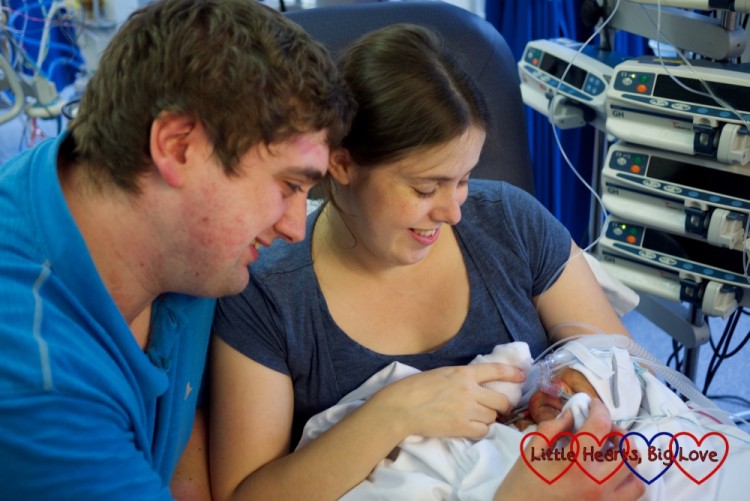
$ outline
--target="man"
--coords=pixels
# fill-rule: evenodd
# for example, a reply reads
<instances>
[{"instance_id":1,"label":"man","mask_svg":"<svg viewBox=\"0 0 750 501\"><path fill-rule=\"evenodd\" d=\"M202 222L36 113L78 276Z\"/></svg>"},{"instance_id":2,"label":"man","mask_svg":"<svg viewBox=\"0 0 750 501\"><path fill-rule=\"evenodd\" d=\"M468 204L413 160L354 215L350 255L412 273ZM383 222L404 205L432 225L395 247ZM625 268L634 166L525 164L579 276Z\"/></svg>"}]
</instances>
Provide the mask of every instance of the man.
<instances>
[{"instance_id":1,"label":"man","mask_svg":"<svg viewBox=\"0 0 750 501\"><path fill-rule=\"evenodd\" d=\"M18 156L0 168L0 447L0 497L7 499L169 499L172 477L191 432L203 372L214 303L210 298L240 292L249 280L247 265L277 237L292 241L303 239L306 192L326 173L329 147L338 143L349 126L352 104L326 51L278 13L250 0L163 0L136 11L113 38L85 92L78 113L66 133ZM200 456L186 456L183 465L202 464ZM201 453L200 434L191 441Z\"/></svg>"}]
</instances>

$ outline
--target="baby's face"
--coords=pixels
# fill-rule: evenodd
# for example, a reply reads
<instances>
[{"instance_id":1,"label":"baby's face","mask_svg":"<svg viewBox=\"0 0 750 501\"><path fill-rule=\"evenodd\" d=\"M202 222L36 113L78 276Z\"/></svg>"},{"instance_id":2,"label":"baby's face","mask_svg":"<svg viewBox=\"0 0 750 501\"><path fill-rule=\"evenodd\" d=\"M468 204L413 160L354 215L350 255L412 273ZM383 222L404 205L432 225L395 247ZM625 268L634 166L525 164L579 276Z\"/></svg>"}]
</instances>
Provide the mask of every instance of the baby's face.
<instances>
[{"instance_id":1,"label":"baby's face","mask_svg":"<svg viewBox=\"0 0 750 501\"><path fill-rule=\"evenodd\" d=\"M539 423L543 421L556 418L564 406L564 403L561 398L549 395L538 389L530 398L528 407L530 416L534 423ZM565 368L553 376L552 382L560 385L566 393L572 394L583 392L594 398L599 398L597 392L582 373L572 368Z\"/></svg>"}]
</instances>

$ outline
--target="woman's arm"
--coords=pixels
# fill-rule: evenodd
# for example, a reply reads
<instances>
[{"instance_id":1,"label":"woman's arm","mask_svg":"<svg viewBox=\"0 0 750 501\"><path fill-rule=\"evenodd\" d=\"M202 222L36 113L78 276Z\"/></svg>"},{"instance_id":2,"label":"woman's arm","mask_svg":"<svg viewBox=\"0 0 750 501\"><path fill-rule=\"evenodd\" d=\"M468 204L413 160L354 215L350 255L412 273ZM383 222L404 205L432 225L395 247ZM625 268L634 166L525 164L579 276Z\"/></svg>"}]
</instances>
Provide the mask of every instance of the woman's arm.
<instances>
[{"instance_id":1,"label":"woman's arm","mask_svg":"<svg viewBox=\"0 0 750 501\"><path fill-rule=\"evenodd\" d=\"M601 333L630 335L610 303L577 245L572 241L570 255L560 277L549 289L533 299L545 329L550 335L550 342L554 342L563 338L575 335Z\"/></svg>"},{"instance_id":2,"label":"woman's arm","mask_svg":"<svg viewBox=\"0 0 750 501\"><path fill-rule=\"evenodd\" d=\"M207 422L204 409L199 408L196 412L191 436L180 460L175 470L170 486L172 496L179 501L211 501L211 494L208 467L208 457Z\"/></svg>"},{"instance_id":3,"label":"woman's arm","mask_svg":"<svg viewBox=\"0 0 750 501\"><path fill-rule=\"evenodd\" d=\"M215 339L213 344L210 447L212 488L215 499L336 499L365 478L380 460L408 435L483 437L499 412L507 412L509 405L505 396L480 386L481 382L500 379L521 382L524 377L517 369L499 364L479 364L463 367L446 367L418 374L389 385L325 433L292 454L288 454L293 416L293 390L290 378L247 358L219 339Z\"/></svg>"}]
</instances>

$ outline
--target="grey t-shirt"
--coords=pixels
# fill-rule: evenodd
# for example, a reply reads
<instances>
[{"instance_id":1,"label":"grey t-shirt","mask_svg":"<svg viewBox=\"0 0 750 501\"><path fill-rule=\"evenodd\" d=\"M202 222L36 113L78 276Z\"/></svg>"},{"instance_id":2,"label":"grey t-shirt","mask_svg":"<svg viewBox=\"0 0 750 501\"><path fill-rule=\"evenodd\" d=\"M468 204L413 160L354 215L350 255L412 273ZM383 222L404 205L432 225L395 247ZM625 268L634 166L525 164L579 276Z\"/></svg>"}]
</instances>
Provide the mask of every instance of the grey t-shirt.
<instances>
[{"instance_id":1,"label":"grey t-shirt","mask_svg":"<svg viewBox=\"0 0 750 501\"><path fill-rule=\"evenodd\" d=\"M320 210L308 216L306 240L295 245L279 241L263 252L261 258L251 266L251 283L241 294L219 300L215 317L214 332L232 347L261 364L291 377L294 389L294 413L292 448L296 445L305 422L315 414L333 405L379 370L396 360L424 371L441 366L468 364L477 354L489 353L496 344L526 340L534 357L547 347L548 341L531 299L553 283L569 257L571 238L566 228L531 195L509 184L496 181L470 180L469 197L462 207L462 219L455 229L469 277L471 294L469 312L462 327L451 340L432 352L391 356L377 353L353 341L336 324L331 316L315 275L311 255L311 233Z\"/></svg>"}]
</instances>

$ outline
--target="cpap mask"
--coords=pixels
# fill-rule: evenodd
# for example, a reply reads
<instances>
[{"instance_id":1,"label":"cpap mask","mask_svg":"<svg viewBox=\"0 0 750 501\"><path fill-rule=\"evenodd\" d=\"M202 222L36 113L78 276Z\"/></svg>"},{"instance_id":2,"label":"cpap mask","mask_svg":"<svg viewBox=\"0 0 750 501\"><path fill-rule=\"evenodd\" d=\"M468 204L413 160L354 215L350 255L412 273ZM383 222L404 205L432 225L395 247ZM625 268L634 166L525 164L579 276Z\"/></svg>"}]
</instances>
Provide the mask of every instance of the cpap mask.
<instances>
[{"instance_id":1,"label":"cpap mask","mask_svg":"<svg viewBox=\"0 0 750 501\"><path fill-rule=\"evenodd\" d=\"M566 338L552 345L536 359L522 388L521 404L526 406L531 395L538 390L565 400L572 398L553 380L555 375L566 367L576 369L587 378L609 410L613 420L626 429L638 414L644 396L645 378L658 377L668 384L685 399L691 401L695 407L709 411L716 410L715 417L725 424L731 424L716 405L696 388L693 382L683 374L668 367L629 337L615 334L592 334Z\"/></svg>"},{"instance_id":2,"label":"cpap mask","mask_svg":"<svg viewBox=\"0 0 750 501\"><path fill-rule=\"evenodd\" d=\"M561 398L567 404L573 396L564 390L559 382L554 381L554 376L566 367L576 370L584 375L610 411L611 418L626 428L638 414L643 394L638 372L629 352L625 349L617 346L602 346L598 340L593 340L599 335L589 335L576 339L571 339L554 351L544 356L535 363L524 386L521 402L526 403L533 393L540 391L552 396Z\"/></svg>"}]
</instances>

